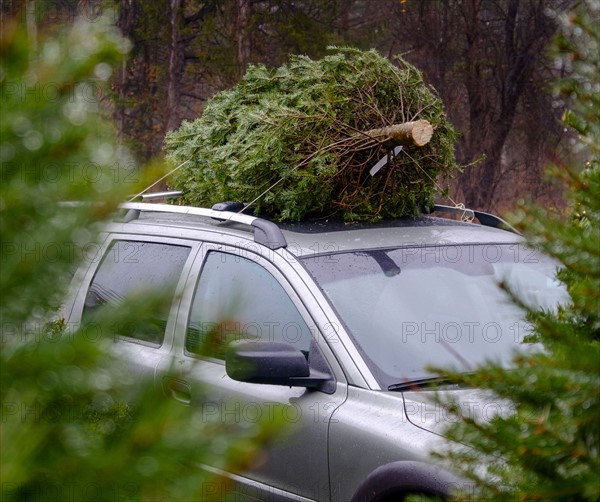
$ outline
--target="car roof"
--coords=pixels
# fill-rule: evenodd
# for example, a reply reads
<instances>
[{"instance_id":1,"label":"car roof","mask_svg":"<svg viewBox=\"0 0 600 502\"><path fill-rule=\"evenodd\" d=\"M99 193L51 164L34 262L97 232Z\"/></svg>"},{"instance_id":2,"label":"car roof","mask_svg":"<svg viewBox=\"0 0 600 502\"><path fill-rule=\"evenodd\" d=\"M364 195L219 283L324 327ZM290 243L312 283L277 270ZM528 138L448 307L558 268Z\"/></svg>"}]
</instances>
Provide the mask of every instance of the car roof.
<instances>
[{"instance_id":1,"label":"car roof","mask_svg":"<svg viewBox=\"0 0 600 502\"><path fill-rule=\"evenodd\" d=\"M282 225L282 230L288 243L288 249L297 256L321 254L357 250L378 249L398 247L413 247L482 244L501 244L522 242L522 238L517 233L472 223L467 223L450 219L427 216L373 223L344 224L340 222L291 224Z\"/></svg>"},{"instance_id":2,"label":"car roof","mask_svg":"<svg viewBox=\"0 0 600 502\"><path fill-rule=\"evenodd\" d=\"M405 218L394 220L386 220L374 223L347 223L337 220L308 221L296 223L278 223L276 231L281 233L287 243L284 247L291 253L298 257L356 250L378 249L397 247L413 247L482 244L506 244L522 242L522 238L516 233L488 226L446 218L423 215L416 218ZM219 221L212 217L195 214L174 213L154 211L151 204L144 204L149 207L136 217L136 223L165 226L176 228L201 229L213 230L250 240L257 240L253 233L257 229L244 222L228 221Z\"/></svg>"}]
</instances>

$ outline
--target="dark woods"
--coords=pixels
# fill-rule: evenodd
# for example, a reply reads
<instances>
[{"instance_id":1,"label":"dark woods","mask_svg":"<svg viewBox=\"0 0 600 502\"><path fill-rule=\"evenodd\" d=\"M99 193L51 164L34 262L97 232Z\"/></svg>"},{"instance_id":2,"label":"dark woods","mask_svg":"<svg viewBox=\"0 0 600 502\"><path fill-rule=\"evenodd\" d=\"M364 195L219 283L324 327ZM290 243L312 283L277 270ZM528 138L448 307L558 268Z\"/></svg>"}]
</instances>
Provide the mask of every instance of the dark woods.
<instances>
[{"instance_id":1,"label":"dark woods","mask_svg":"<svg viewBox=\"0 0 600 502\"><path fill-rule=\"evenodd\" d=\"M548 83L560 73L545 50L557 30L556 13L572 9L578 0L346 0L193 0L53 1L2 2L4 14L11 11L42 27L50 20L82 12L88 15L115 7L118 26L133 45L129 58L113 76L113 110L120 133L143 161L160 154L166 131L177 129L182 121L198 117L206 100L216 92L234 85L243 75L248 64L282 65L290 54L301 54L321 59L330 45L377 49L384 56L400 55L424 72L425 81L435 87L445 105L447 116L462 136L457 149L457 162L468 167L457 179L452 199L478 209L499 211L512 208L518 199L529 196L552 206L560 206L560 190L555 186L544 182L544 167L565 156L570 142L560 121L564 106L553 99Z\"/></svg>"}]
</instances>

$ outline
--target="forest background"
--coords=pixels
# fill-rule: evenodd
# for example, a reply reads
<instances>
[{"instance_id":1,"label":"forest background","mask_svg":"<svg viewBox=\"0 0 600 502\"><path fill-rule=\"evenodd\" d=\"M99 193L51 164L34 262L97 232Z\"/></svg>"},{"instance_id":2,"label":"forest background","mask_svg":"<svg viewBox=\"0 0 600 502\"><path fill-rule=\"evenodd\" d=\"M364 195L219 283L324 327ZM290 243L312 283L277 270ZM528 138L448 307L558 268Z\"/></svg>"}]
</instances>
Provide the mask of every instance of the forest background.
<instances>
[{"instance_id":1,"label":"forest background","mask_svg":"<svg viewBox=\"0 0 600 502\"><path fill-rule=\"evenodd\" d=\"M566 103L551 93L550 82L569 71L545 51L557 29L557 15L578 7L580 0L157 0L152 2L140 0L10 0L2 2L2 16L15 16L25 23L32 38L39 31L81 15L92 21L114 8L117 25L133 45L129 55L112 78L112 92L101 97L114 116L122 141L132 148L141 163L160 155L166 131L177 129L183 120L193 120L201 114L203 105L217 91L234 86L250 64L282 65L290 54L304 54L316 59L326 55L329 46L349 45L363 49L376 48L383 56L401 55L423 72L425 81L436 89L445 104L447 116L461 134L456 153L458 162L467 167L451 188L452 199L475 209L499 212L512 209L519 199L531 198L547 206L560 208L563 204L560 187L545 180L544 171L548 164L572 163L577 154L575 139L560 120Z\"/></svg>"}]
</instances>

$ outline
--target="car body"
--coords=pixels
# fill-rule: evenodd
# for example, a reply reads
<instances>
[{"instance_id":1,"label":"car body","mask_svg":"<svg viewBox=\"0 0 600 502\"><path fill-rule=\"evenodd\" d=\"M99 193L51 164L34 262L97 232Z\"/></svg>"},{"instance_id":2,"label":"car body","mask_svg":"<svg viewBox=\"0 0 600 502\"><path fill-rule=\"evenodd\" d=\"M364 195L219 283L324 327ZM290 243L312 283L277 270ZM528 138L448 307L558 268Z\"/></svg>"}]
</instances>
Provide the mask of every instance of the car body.
<instances>
[{"instance_id":1,"label":"car body","mask_svg":"<svg viewBox=\"0 0 600 502\"><path fill-rule=\"evenodd\" d=\"M486 358L508 358L527 332L522 316L496 284L510 275L522 278L523 291L551 304L560 296L560 288L552 278L554 264L522 245L522 238L514 232L477 224L429 216L370 224L346 224L327 221L281 225L234 211L228 204L209 209L163 204L129 203L103 233L96 259L86 261L77 273L62 315L71 323L82 323L106 303L118 303L133 291L158 288L172 299L170 307L152 320L135 320L115 337L116 351L130 363L132 371L151 373L164 393L185 405L198 407L206 420L255 423L269 416L290 424L285 439L271 447L263 463L247 473L222 472L214 466L202 466L231 478L235 500L356 501L367 502L399 500L408 492L447 496L454 490L469 489L458 477L431 462L430 451L445 444L442 430L451 418L431 400L429 364L469 369ZM438 388L480 416L500 411L474 389ZM480 220L499 226L502 221L480 212Z\"/></svg>"}]
</instances>

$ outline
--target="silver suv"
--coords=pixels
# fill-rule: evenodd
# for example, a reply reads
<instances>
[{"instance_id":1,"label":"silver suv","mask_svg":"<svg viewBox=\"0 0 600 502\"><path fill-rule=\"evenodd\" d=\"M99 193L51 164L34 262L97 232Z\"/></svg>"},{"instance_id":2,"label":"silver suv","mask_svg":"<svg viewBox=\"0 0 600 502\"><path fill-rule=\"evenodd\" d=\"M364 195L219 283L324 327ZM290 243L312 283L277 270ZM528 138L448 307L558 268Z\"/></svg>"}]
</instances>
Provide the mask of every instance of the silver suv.
<instances>
[{"instance_id":1,"label":"silver suv","mask_svg":"<svg viewBox=\"0 0 600 502\"><path fill-rule=\"evenodd\" d=\"M116 304L136 291L159 288L173 299L169 308L150 319L135 319L120 328L115 339L117 352L128 360L132 371L151 373L167 395L185 405L198 406L205 419L253 423L270 417L290 423L289 433L269 450L263 463L250 472L221 472L214 466L203 467L231 478L234 500L376 502L401 500L407 494L449 495L452 490L469 490L463 481L433 463L428 452L445 444L443 428L453 417L430 400L432 389L452 395L466 410L486 419L498 412L498 404L481 398L476 391L438 382L429 366L454 367L466 371L488 358L508 361L527 335L527 324L497 282L506 281L521 297L542 306L554 306L565 293L553 278L556 264L523 244L519 234L499 228L503 220L485 213L468 212L483 224L430 216L371 224L345 225L337 221L279 225L238 211L237 205L226 203L207 209L164 204L128 203L103 235L98 260L90 260L79 270L63 315L72 323L86 322L106 304Z\"/></svg>"}]
</instances>

